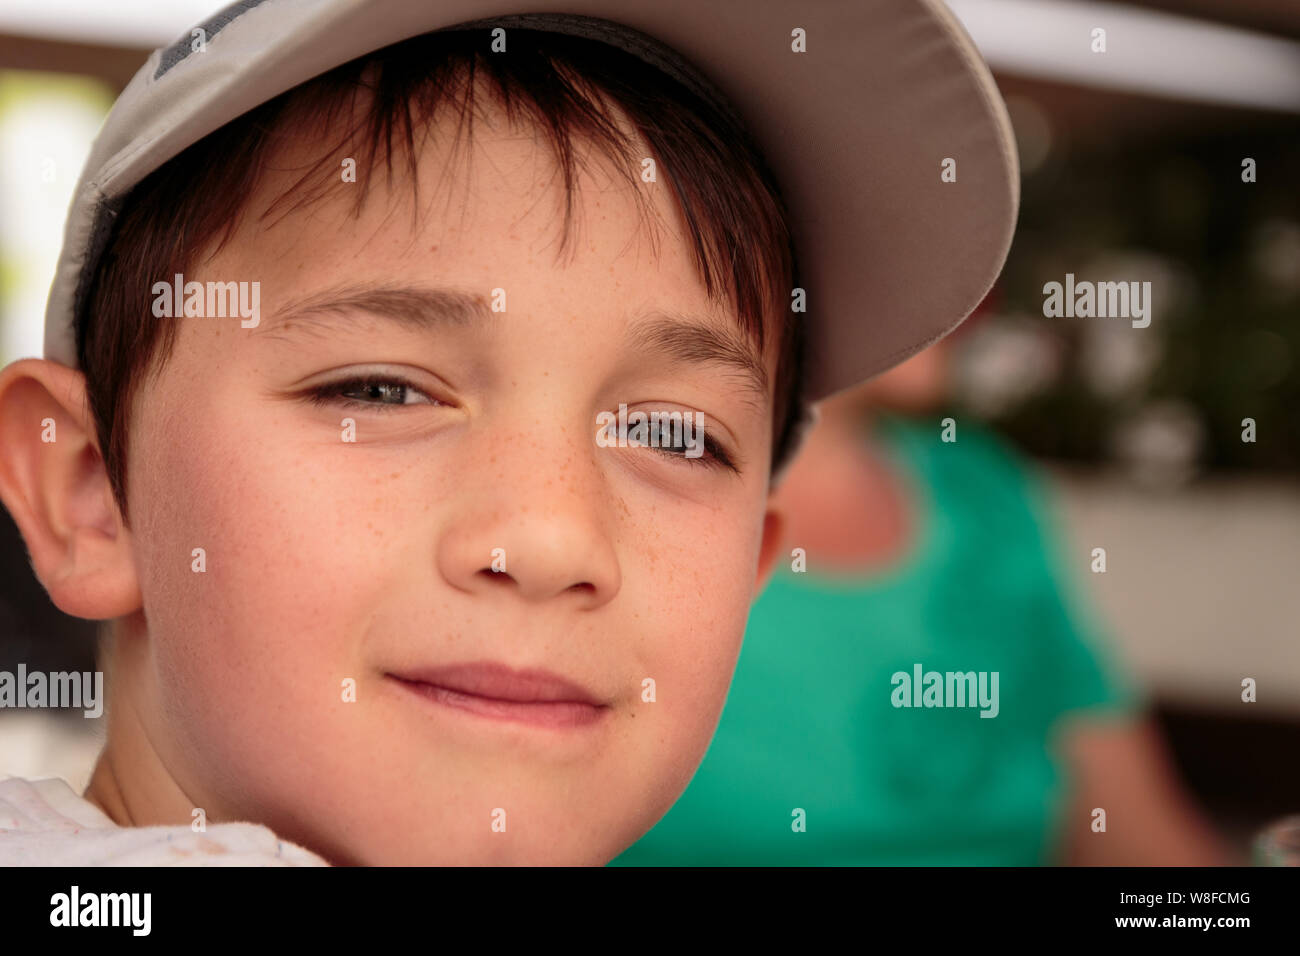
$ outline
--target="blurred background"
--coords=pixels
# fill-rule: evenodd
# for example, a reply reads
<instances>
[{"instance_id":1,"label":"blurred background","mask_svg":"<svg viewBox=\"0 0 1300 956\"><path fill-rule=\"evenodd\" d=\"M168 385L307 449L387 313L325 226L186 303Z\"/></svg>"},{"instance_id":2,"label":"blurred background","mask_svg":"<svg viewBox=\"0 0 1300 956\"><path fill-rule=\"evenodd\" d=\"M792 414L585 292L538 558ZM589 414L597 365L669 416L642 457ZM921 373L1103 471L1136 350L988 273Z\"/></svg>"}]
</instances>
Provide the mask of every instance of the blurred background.
<instances>
[{"instance_id":1,"label":"blurred background","mask_svg":"<svg viewBox=\"0 0 1300 956\"><path fill-rule=\"evenodd\" d=\"M1153 0L1140 6L1056 0L951 0L996 74L1015 128L1021 157L1023 202L1018 231L1003 277L969 330L955 342L941 417L982 420L1049 471L1061 502L1079 589L1089 596L1124 660L1154 698L1158 718L1186 784L1222 831L1241 839L1271 819L1300 811L1300 296L1300 5L1293 0ZM0 10L0 363L41 354L43 311L71 191L102 116L152 48L171 42L221 4L186 0L100 4L91 0L6 0ZM6 513L0 511L0 670L92 670L94 624L61 616L32 576L23 544ZM102 722L50 712L0 711L0 773L64 776L78 790L88 781ZM1154 313L1147 329L1116 319L1043 317L1044 285L1070 273L1080 280L1150 280ZM1091 550L1101 545L1111 558L1107 574L1090 573ZM1241 702L1241 678L1258 680L1258 703ZM1106 29L1106 52L1093 52L1087 39L1098 26ZM1255 441L1242 441L1243 419L1254 420Z\"/></svg>"}]
</instances>

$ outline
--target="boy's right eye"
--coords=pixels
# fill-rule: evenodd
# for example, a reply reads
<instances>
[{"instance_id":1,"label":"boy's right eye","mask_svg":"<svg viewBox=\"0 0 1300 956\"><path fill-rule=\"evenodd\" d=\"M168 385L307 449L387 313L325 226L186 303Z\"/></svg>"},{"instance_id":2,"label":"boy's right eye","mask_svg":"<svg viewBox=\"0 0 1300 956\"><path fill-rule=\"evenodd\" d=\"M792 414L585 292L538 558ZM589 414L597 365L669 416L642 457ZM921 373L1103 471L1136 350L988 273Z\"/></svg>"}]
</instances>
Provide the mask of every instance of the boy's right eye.
<instances>
[{"instance_id":1,"label":"boy's right eye","mask_svg":"<svg viewBox=\"0 0 1300 956\"><path fill-rule=\"evenodd\" d=\"M365 377L324 384L313 388L305 396L315 404L322 405L335 402L372 407L387 407L409 405L439 405L443 403L429 396L411 383L399 378L389 378Z\"/></svg>"}]
</instances>

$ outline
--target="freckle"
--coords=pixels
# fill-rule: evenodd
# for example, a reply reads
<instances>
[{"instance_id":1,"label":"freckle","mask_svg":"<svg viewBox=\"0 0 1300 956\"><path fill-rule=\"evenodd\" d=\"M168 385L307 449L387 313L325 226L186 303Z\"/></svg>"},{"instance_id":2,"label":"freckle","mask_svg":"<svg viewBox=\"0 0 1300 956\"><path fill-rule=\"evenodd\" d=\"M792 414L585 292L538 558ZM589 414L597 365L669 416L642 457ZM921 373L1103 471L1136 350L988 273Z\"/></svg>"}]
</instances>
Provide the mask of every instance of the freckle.
<instances>
[{"instance_id":1,"label":"freckle","mask_svg":"<svg viewBox=\"0 0 1300 956\"><path fill-rule=\"evenodd\" d=\"M400 473L396 472L390 475L390 479L397 479L400 477Z\"/></svg>"}]
</instances>

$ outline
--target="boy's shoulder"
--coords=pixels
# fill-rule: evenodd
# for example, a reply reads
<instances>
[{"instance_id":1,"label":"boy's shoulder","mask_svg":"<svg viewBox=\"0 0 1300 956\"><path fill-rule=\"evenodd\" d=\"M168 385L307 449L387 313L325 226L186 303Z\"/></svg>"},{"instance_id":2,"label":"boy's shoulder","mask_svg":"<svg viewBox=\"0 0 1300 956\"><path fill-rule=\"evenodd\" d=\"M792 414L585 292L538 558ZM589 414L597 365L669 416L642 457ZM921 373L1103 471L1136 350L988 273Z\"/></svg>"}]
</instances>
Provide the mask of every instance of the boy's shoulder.
<instances>
[{"instance_id":1,"label":"boy's shoulder","mask_svg":"<svg viewBox=\"0 0 1300 956\"><path fill-rule=\"evenodd\" d=\"M53 778L33 781L15 777L0 780L0 866L186 866L195 865L238 866L327 866L327 862L304 848L278 838L269 828L249 823L225 823L208 825L204 832L196 832L188 825L137 827L120 827L92 804L75 793L62 779Z\"/></svg>"}]
</instances>

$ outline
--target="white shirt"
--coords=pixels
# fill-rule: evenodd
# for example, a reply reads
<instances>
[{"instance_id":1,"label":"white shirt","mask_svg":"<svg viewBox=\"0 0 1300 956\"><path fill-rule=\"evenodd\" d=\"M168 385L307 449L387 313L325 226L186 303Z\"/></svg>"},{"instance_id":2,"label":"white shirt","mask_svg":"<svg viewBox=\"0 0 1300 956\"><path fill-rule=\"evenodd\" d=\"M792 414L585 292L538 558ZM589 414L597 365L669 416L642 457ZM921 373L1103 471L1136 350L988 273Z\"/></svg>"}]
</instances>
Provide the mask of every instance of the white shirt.
<instances>
[{"instance_id":1,"label":"white shirt","mask_svg":"<svg viewBox=\"0 0 1300 956\"><path fill-rule=\"evenodd\" d=\"M223 823L207 825L205 832L196 832L188 825L121 827L90 802L78 796L63 779L53 778L31 781L16 776L0 780L0 866L329 866L324 859L297 845L280 839L267 827L250 823Z\"/></svg>"}]
</instances>

